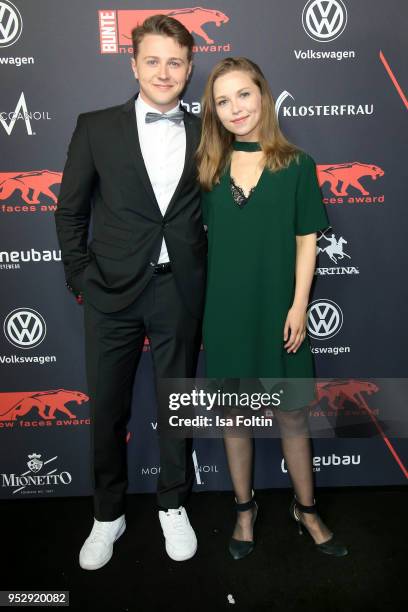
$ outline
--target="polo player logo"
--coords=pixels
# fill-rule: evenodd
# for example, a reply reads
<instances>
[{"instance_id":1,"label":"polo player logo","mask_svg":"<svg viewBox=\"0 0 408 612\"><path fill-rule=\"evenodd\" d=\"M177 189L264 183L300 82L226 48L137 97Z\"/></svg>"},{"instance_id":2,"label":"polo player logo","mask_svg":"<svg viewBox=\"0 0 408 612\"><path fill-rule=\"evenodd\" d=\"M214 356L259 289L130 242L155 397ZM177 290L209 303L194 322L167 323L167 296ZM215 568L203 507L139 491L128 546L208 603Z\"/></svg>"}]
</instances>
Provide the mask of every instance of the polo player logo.
<instances>
[{"instance_id":1,"label":"polo player logo","mask_svg":"<svg viewBox=\"0 0 408 612\"><path fill-rule=\"evenodd\" d=\"M208 44L213 44L214 40L207 35L202 26L212 23L219 27L229 21L229 17L220 11L201 7L194 7L192 8L168 9L132 10L121 10L117 11L118 15L119 37L119 45L129 46L131 39L131 30L138 25L142 24L148 17L158 14L164 14L177 20L184 25L191 34L199 36Z\"/></svg>"},{"instance_id":2,"label":"polo player logo","mask_svg":"<svg viewBox=\"0 0 408 612\"><path fill-rule=\"evenodd\" d=\"M326 236L325 232L321 232L321 235L317 239L317 255L322 252L327 254L331 261L337 264L339 259L344 259L344 257L351 259L350 255L344 252L343 247L344 244L347 244L347 240L340 236L337 240L333 232L330 237ZM326 247L321 247L319 243L323 238L330 243Z\"/></svg>"},{"instance_id":3,"label":"polo player logo","mask_svg":"<svg viewBox=\"0 0 408 612\"><path fill-rule=\"evenodd\" d=\"M317 165L317 175L320 187L329 182L330 190L335 196L348 196L348 190L352 187L357 190L363 195L369 195L369 193L359 181L364 177L369 177L373 180L384 176L384 171L379 167L375 165L365 164L358 162L331 165Z\"/></svg>"},{"instance_id":4,"label":"polo player logo","mask_svg":"<svg viewBox=\"0 0 408 612\"><path fill-rule=\"evenodd\" d=\"M89 401L89 397L82 392L63 389L34 392L26 392L4 393L0 393L0 409L5 408L0 415L0 421L14 421L30 413L36 413L38 417L44 420L53 420L57 418L55 413L60 413L72 419L77 418L66 405L71 402L81 405Z\"/></svg>"},{"instance_id":5,"label":"polo player logo","mask_svg":"<svg viewBox=\"0 0 408 612\"><path fill-rule=\"evenodd\" d=\"M347 21L347 10L342 0L309 0L305 6L302 13L302 25L307 35L314 40L321 42L328 42L334 40L340 36L346 27Z\"/></svg>"},{"instance_id":6,"label":"polo player logo","mask_svg":"<svg viewBox=\"0 0 408 612\"><path fill-rule=\"evenodd\" d=\"M56 195L51 191L51 187L61 183L62 179L62 172L56 172L48 170L42 170L40 171L16 172L0 173L0 200L6 200L12 197L15 193L20 192L22 200L28 204L40 204L40 198L49 197L55 204L58 201Z\"/></svg>"}]
</instances>

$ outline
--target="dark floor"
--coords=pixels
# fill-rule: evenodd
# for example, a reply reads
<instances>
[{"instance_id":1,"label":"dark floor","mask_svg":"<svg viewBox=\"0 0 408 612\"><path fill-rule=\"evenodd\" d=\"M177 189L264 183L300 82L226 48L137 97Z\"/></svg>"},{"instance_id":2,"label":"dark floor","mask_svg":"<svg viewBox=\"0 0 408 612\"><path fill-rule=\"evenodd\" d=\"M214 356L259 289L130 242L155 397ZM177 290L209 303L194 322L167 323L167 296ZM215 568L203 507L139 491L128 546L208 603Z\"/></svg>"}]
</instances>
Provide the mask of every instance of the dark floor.
<instances>
[{"instance_id":1,"label":"dark floor","mask_svg":"<svg viewBox=\"0 0 408 612\"><path fill-rule=\"evenodd\" d=\"M317 496L321 515L337 536L349 546L349 556L334 558L319 553L308 535L299 536L296 525L289 519L290 490L258 490L259 515L256 528L256 550L245 559L236 562L229 557L227 545L234 519L231 493L197 493L192 495L188 508L190 520L196 531L199 543L197 555L187 562L173 562L166 556L155 506L155 495L128 495L127 531L115 545L113 558L103 569L85 572L78 566L78 553L93 524L91 498L70 498L2 501L1 590L66 590L70 592L70 609L152 611L236 610L317 611L398 611L407 609L407 489L403 487L318 489ZM231 594L235 605L227 600Z\"/></svg>"}]
</instances>

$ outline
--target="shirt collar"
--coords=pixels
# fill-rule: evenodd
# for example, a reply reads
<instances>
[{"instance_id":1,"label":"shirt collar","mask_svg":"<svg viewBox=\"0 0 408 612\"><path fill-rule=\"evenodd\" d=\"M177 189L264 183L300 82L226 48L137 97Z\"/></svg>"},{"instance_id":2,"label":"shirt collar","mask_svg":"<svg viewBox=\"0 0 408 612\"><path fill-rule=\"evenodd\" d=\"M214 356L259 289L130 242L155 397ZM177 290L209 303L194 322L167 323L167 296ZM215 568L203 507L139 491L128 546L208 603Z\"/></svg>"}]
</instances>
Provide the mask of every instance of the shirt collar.
<instances>
[{"instance_id":1,"label":"shirt collar","mask_svg":"<svg viewBox=\"0 0 408 612\"><path fill-rule=\"evenodd\" d=\"M151 106L142 99L140 95L138 95L135 101L135 105L136 113L144 118L147 112L161 113L157 109ZM178 110L181 110L181 106L178 101L177 105L165 113L166 115L171 114Z\"/></svg>"}]
</instances>

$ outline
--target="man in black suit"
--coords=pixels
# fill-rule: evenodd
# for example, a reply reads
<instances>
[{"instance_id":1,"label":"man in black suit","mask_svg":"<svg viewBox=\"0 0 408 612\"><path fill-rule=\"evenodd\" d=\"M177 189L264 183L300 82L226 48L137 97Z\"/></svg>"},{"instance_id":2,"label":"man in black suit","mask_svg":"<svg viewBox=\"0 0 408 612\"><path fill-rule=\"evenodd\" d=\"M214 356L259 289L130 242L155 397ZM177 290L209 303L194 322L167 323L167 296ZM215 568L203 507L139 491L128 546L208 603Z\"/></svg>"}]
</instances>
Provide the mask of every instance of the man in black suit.
<instances>
[{"instance_id":1,"label":"man in black suit","mask_svg":"<svg viewBox=\"0 0 408 612\"><path fill-rule=\"evenodd\" d=\"M91 408L94 499L94 525L80 552L80 566L85 569L99 569L112 557L113 544L125 529L125 494L127 486L126 446L126 426L130 410L132 387L145 336L149 338L157 386L161 377L194 377L201 337L201 323L205 285L206 239L202 221L194 155L200 136L200 121L180 107L179 98L191 73L193 38L181 23L165 15L154 15L132 31L134 53L132 67L140 89L139 94L123 105L80 115L70 144L60 192L56 224L68 286L84 305L86 362ZM191 454L191 440L170 437L159 432L161 469L158 484L159 519L163 530L167 552L173 560L186 560L195 554L197 541L184 507L194 476ZM92 210L93 236L87 245Z\"/></svg>"}]
</instances>

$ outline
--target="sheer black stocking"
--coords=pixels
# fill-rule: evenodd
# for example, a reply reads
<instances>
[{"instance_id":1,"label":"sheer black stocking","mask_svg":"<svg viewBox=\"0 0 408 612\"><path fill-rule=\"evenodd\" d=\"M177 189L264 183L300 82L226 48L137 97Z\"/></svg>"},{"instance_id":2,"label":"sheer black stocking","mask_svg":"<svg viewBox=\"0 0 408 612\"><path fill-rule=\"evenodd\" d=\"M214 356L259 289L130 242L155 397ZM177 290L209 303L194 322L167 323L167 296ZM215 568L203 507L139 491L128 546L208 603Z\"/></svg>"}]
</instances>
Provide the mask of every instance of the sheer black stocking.
<instances>
[{"instance_id":1,"label":"sheer black stocking","mask_svg":"<svg viewBox=\"0 0 408 612\"><path fill-rule=\"evenodd\" d=\"M253 439L247 436L237 437L230 435L224 435L224 442L229 469L237 502L242 503L249 501L252 497L252 479L253 457ZM237 512L236 523L232 537L239 540L250 541L253 539L252 526L254 507L246 511Z\"/></svg>"},{"instance_id":2,"label":"sheer black stocking","mask_svg":"<svg viewBox=\"0 0 408 612\"><path fill-rule=\"evenodd\" d=\"M297 500L303 505L314 505L314 490L312 460L312 448L309 433L306 409L287 411L278 410L274 412L280 428L282 450ZM317 544L327 541L331 538L332 533L316 513L314 514L303 513L297 510L297 514L301 521L307 528Z\"/></svg>"}]
</instances>

